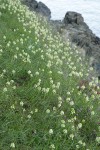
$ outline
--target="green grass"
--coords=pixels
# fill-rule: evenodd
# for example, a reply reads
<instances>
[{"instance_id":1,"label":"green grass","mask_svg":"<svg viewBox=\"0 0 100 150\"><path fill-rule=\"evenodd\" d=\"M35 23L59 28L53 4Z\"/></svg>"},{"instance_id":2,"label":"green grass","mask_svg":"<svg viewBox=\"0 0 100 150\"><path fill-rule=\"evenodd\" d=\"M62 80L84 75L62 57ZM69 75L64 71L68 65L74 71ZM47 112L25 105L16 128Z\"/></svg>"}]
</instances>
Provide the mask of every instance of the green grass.
<instances>
[{"instance_id":1,"label":"green grass","mask_svg":"<svg viewBox=\"0 0 100 150\"><path fill-rule=\"evenodd\" d=\"M30 12L26 6L21 5L20 0L0 0L0 150L9 150L13 149L18 150L66 150L100 150L100 104L99 99L100 97L94 89L97 79L93 78L89 84L84 87L84 85L80 87L80 82L84 80L87 81L91 68L89 70L85 60L82 59L78 48L76 47L71 48L70 42L64 43L61 38L59 34L53 34L52 30L44 17L39 17L37 14Z\"/></svg>"}]
</instances>

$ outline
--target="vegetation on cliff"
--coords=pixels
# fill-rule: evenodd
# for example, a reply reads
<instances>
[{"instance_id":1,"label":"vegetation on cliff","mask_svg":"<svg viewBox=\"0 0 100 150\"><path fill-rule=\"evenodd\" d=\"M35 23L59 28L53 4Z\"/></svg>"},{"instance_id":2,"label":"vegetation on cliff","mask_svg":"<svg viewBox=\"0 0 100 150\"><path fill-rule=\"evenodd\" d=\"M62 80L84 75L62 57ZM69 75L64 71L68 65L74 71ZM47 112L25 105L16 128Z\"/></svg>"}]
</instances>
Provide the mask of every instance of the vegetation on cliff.
<instances>
[{"instance_id":1,"label":"vegetation on cliff","mask_svg":"<svg viewBox=\"0 0 100 150\"><path fill-rule=\"evenodd\" d=\"M90 82L87 79L92 68L88 69L87 65L81 57L77 47L70 48L70 42L64 43L59 35L60 34L54 35L48 25L45 18L37 16L35 12L30 12L26 6L21 5L20 0L0 0L0 150L9 150L13 149L20 150L54 150L77 150L75 149L83 150L99 150L100 146L100 109L99 107L100 103L99 99L100 97L99 93L98 80L93 77Z\"/></svg>"}]
</instances>

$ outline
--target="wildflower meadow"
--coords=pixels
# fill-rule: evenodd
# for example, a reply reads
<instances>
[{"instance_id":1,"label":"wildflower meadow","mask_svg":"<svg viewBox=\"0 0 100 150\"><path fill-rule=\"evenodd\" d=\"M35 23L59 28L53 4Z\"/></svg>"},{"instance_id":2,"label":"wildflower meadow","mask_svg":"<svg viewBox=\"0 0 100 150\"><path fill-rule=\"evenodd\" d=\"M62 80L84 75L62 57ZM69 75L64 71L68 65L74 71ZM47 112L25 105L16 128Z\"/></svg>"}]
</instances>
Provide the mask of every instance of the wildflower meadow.
<instances>
[{"instance_id":1,"label":"wildflower meadow","mask_svg":"<svg viewBox=\"0 0 100 150\"><path fill-rule=\"evenodd\" d=\"M20 150L100 150L100 96L98 82L99 84L98 78L92 77L88 81L89 75L93 73L93 68L89 67L85 59L81 57L80 50L75 46L71 47L71 42L64 42L58 33L53 33L52 29L46 19L38 14L32 12L25 6L21 4L20 0L0 0L0 150L13 150L11 149Z\"/></svg>"}]
</instances>

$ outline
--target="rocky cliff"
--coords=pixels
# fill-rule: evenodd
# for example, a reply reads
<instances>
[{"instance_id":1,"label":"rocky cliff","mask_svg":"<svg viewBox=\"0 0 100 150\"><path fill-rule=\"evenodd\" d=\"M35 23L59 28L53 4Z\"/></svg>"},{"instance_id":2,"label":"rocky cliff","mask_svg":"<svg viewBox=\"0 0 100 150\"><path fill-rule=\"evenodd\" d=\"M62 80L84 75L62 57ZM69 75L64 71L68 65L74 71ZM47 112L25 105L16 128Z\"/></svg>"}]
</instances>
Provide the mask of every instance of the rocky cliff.
<instances>
[{"instance_id":1,"label":"rocky cliff","mask_svg":"<svg viewBox=\"0 0 100 150\"><path fill-rule=\"evenodd\" d=\"M90 65L93 66L96 72L99 79L100 79L100 38L95 35L89 28L89 27L84 21L84 19L81 14L80 14L76 12L72 12L70 11L66 13L64 18L61 22L61 20L50 20L51 16L51 12L49 8L44 4L41 2L38 3L37 1L33 0L22 0L22 3L26 5L30 8L31 11L35 11L43 15L44 16L46 16L52 26L54 30L60 33L65 41L69 38L70 41L74 43L78 46L82 48L84 51L85 56L89 56L88 57L90 61Z\"/></svg>"}]
</instances>

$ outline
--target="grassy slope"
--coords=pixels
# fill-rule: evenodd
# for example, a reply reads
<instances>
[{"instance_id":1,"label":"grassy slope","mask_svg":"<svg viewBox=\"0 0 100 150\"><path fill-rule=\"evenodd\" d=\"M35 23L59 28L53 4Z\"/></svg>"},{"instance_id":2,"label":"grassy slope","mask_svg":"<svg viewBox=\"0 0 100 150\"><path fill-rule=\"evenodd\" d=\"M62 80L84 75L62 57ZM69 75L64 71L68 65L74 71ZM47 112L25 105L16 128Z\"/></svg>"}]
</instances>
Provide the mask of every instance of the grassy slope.
<instances>
[{"instance_id":1,"label":"grassy slope","mask_svg":"<svg viewBox=\"0 0 100 150\"><path fill-rule=\"evenodd\" d=\"M82 80L87 78L88 72L84 62L79 55L78 51L76 47L72 49L69 43L63 43L60 37L52 34L51 30L47 28L47 23L45 19L38 17L35 13L31 13L28 9L20 4L19 0L0 0L0 150L9 150L14 148L14 146L16 150L46 150L50 149L63 150L77 150L75 149L84 150L99 150L99 141L100 143L99 134L99 111L98 107L100 103L99 102L99 95L96 94L96 92L91 90L91 87L86 87L82 90L77 89L78 83Z\"/></svg>"}]
</instances>

